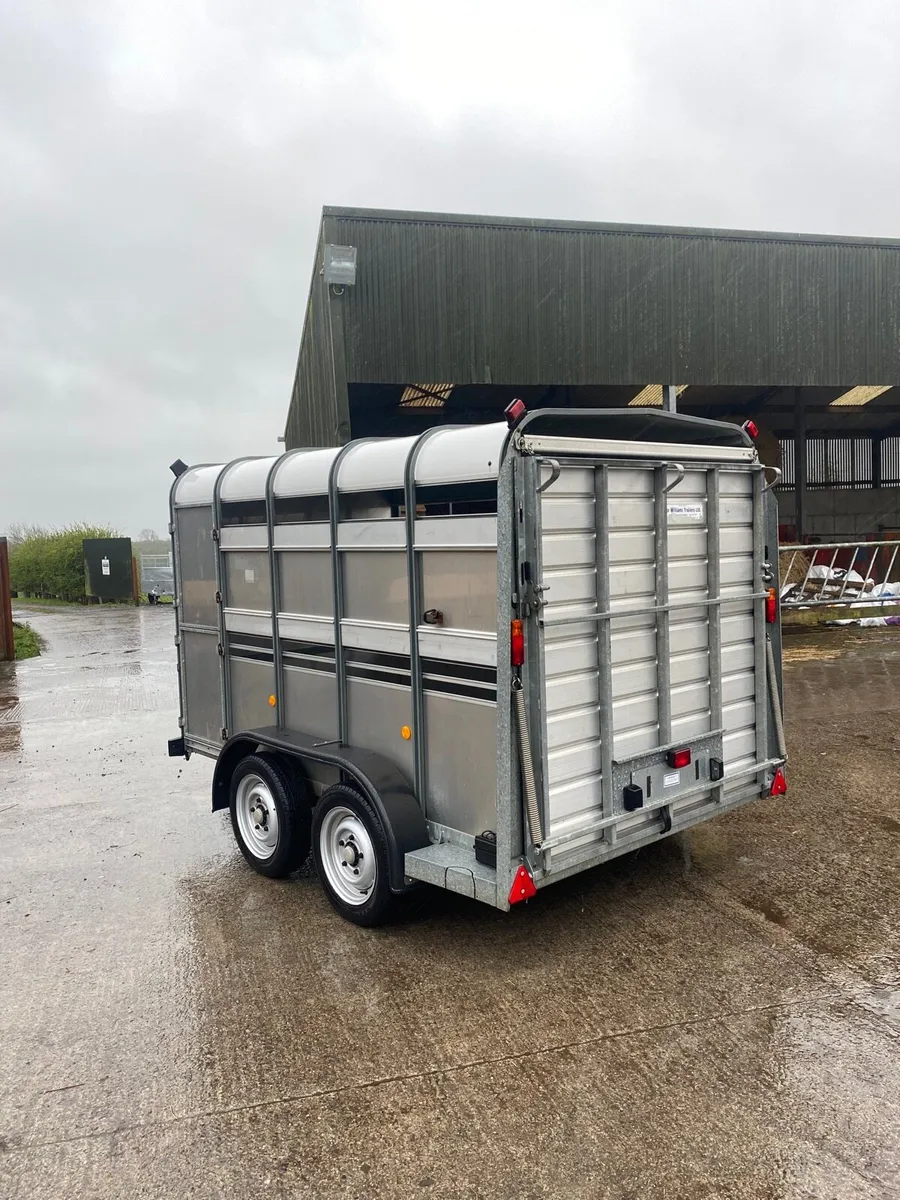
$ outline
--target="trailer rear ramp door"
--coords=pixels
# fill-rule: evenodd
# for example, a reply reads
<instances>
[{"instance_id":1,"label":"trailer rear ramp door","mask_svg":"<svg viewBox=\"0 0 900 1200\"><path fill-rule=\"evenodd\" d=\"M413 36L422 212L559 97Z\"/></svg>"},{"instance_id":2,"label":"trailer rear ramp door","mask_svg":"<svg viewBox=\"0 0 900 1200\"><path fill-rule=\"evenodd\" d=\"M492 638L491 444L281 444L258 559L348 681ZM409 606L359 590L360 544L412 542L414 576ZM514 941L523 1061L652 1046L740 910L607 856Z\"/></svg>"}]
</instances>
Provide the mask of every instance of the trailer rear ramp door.
<instances>
[{"instance_id":1,"label":"trailer rear ramp door","mask_svg":"<svg viewBox=\"0 0 900 1200\"><path fill-rule=\"evenodd\" d=\"M636 443L522 436L519 468L520 572L531 602L527 630L526 689L543 812L542 866L551 877L613 854L759 794L767 783L768 753L764 591L764 471L751 447Z\"/></svg>"}]
</instances>

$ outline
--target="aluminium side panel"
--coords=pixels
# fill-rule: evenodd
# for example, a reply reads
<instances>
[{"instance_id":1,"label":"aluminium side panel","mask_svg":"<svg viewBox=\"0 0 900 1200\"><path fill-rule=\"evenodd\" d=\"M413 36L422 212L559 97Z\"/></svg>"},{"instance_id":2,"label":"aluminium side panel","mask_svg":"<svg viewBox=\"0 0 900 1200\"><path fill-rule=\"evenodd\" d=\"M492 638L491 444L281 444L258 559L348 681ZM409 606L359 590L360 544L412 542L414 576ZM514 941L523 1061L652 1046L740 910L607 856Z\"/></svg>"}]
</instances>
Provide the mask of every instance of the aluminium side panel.
<instances>
[{"instance_id":1,"label":"aluminium side panel","mask_svg":"<svg viewBox=\"0 0 900 1200\"><path fill-rule=\"evenodd\" d=\"M247 526L243 532L253 531L252 543L266 548L247 550L226 536L231 530L226 526L220 537L220 560L224 586L223 605L227 690L230 701L230 734L274 723L278 720L274 659L271 563L268 548L268 531L266 526Z\"/></svg>"},{"instance_id":2,"label":"aluminium side panel","mask_svg":"<svg viewBox=\"0 0 900 1200\"><path fill-rule=\"evenodd\" d=\"M420 587L422 616L416 630L422 679L426 760L424 808L431 824L472 837L486 830L496 830L497 581L496 518L473 516L448 519L443 539L437 520L429 531L426 549L416 548L416 566ZM477 541L478 545L459 550L457 542ZM477 527L470 538L465 537L466 522ZM426 612L434 624L424 621Z\"/></svg>"},{"instance_id":3,"label":"aluminium side panel","mask_svg":"<svg viewBox=\"0 0 900 1200\"><path fill-rule=\"evenodd\" d=\"M273 528L274 554L279 609L277 615L283 691L281 722L285 729L308 733L328 742L339 738L334 628L334 588L332 574L331 533L329 523L321 520L298 523L295 517L279 524L277 511Z\"/></svg>"}]
</instances>

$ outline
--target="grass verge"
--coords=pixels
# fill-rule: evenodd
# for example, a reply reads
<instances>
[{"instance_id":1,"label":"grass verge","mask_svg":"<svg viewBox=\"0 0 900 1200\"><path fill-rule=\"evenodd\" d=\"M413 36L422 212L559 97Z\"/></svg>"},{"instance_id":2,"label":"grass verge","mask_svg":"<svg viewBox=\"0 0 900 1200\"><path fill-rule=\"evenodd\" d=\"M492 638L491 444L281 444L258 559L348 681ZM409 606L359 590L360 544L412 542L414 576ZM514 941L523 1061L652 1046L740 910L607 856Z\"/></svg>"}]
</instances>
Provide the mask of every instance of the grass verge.
<instances>
[{"instance_id":1,"label":"grass verge","mask_svg":"<svg viewBox=\"0 0 900 1200\"><path fill-rule=\"evenodd\" d=\"M14 622L13 627L15 654L16 660L26 659L40 655L41 651L41 644L39 636L28 625Z\"/></svg>"}]
</instances>

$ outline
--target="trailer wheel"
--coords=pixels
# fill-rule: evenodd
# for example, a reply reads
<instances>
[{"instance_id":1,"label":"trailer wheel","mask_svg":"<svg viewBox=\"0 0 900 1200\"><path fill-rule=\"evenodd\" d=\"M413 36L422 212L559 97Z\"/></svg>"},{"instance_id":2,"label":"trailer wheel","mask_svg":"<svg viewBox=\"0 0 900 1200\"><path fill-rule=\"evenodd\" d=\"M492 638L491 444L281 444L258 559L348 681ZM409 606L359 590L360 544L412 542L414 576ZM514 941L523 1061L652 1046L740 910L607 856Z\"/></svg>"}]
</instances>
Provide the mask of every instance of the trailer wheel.
<instances>
[{"instance_id":1,"label":"trailer wheel","mask_svg":"<svg viewBox=\"0 0 900 1200\"><path fill-rule=\"evenodd\" d=\"M283 878L301 866L309 855L311 834L309 809L295 781L274 757L254 754L242 759L233 772L230 787L230 815L235 838L246 861L259 873L271 878Z\"/></svg>"},{"instance_id":2,"label":"trailer wheel","mask_svg":"<svg viewBox=\"0 0 900 1200\"><path fill-rule=\"evenodd\" d=\"M353 788L345 784L335 784L323 793L313 812L312 825L313 854L319 878L331 904L345 919L362 926L376 926L388 920L395 912L397 899L390 890L386 839L381 821L368 801Z\"/></svg>"}]
</instances>

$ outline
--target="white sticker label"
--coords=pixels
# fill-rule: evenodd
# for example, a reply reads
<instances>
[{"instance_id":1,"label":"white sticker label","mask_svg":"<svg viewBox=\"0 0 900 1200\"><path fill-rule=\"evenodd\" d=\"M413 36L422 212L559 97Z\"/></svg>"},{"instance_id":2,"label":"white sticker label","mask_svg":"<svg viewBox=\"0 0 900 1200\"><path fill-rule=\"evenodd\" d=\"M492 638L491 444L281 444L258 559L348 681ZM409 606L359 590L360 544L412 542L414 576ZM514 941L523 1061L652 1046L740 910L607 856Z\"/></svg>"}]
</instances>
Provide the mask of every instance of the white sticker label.
<instances>
[{"instance_id":1,"label":"white sticker label","mask_svg":"<svg viewBox=\"0 0 900 1200\"><path fill-rule=\"evenodd\" d=\"M663 784L664 788L676 786L680 783L680 772L674 772L663 775Z\"/></svg>"},{"instance_id":2,"label":"white sticker label","mask_svg":"<svg viewBox=\"0 0 900 1200\"><path fill-rule=\"evenodd\" d=\"M102 576L110 576L110 562L108 558L103 558L101 562Z\"/></svg>"},{"instance_id":3,"label":"white sticker label","mask_svg":"<svg viewBox=\"0 0 900 1200\"><path fill-rule=\"evenodd\" d=\"M255 582L255 572L253 568L249 568L244 570L245 583L252 584Z\"/></svg>"},{"instance_id":4,"label":"white sticker label","mask_svg":"<svg viewBox=\"0 0 900 1200\"><path fill-rule=\"evenodd\" d=\"M687 503L668 503L667 508L668 518L678 518L695 521L703 521L703 507L702 503L697 503L693 504Z\"/></svg>"}]
</instances>

